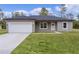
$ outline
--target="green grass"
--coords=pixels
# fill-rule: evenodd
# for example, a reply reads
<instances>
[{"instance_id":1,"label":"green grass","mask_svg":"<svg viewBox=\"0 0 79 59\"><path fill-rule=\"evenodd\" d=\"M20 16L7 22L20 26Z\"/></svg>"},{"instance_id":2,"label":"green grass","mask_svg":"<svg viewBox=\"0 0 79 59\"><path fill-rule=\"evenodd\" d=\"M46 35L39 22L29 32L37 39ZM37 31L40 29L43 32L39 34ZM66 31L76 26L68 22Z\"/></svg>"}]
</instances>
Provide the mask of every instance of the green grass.
<instances>
[{"instance_id":1,"label":"green grass","mask_svg":"<svg viewBox=\"0 0 79 59\"><path fill-rule=\"evenodd\" d=\"M0 29L0 35L3 34L7 33L6 29Z\"/></svg>"},{"instance_id":2,"label":"green grass","mask_svg":"<svg viewBox=\"0 0 79 59\"><path fill-rule=\"evenodd\" d=\"M46 33L44 34L40 33L42 34L37 34L33 33L20 44L17 48L12 51L13 54L68 54L75 53L73 54L78 53L79 53L79 32L72 31L74 32L66 32L62 34L50 34L52 33L48 34Z\"/></svg>"}]
</instances>

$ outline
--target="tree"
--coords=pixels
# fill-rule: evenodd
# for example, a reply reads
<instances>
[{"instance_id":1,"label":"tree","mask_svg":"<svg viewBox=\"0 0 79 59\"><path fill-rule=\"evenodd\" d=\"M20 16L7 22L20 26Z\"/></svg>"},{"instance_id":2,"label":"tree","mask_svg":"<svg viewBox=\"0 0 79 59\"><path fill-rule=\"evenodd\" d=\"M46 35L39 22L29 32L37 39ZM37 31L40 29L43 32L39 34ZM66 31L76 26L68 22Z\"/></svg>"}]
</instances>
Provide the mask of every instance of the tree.
<instances>
[{"instance_id":1,"label":"tree","mask_svg":"<svg viewBox=\"0 0 79 59\"><path fill-rule=\"evenodd\" d=\"M12 12L12 17L20 16L20 13L18 12Z\"/></svg>"},{"instance_id":2,"label":"tree","mask_svg":"<svg viewBox=\"0 0 79 59\"><path fill-rule=\"evenodd\" d=\"M24 16L26 15L22 12L12 12L12 17L23 16Z\"/></svg>"},{"instance_id":3,"label":"tree","mask_svg":"<svg viewBox=\"0 0 79 59\"><path fill-rule=\"evenodd\" d=\"M2 9L0 9L0 19L1 21L4 15L4 12L3 14Z\"/></svg>"},{"instance_id":4,"label":"tree","mask_svg":"<svg viewBox=\"0 0 79 59\"><path fill-rule=\"evenodd\" d=\"M46 8L42 8L40 13L39 14L43 16L47 16L48 14L48 10Z\"/></svg>"},{"instance_id":5,"label":"tree","mask_svg":"<svg viewBox=\"0 0 79 59\"><path fill-rule=\"evenodd\" d=\"M60 10L61 16L62 17L66 17L65 13L66 11L66 9L65 4L61 4Z\"/></svg>"},{"instance_id":6,"label":"tree","mask_svg":"<svg viewBox=\"0 0 79 59\"><path fill-rule=\"evenodd\" d=\"M5 20L2 20L1 23L2 29L6 29L6 24Z\"/></svg>"},{"instance_id":7,"label":"tree","mask_svg":"<svg viewBox=\"0 0 79 59\"><path fill-rule=\"evenodd\" d=\"M72 19L74 18L74 15L72 13L68 13L67 16L67 18Z\"/></svg>"},{"instance_id":8,"label":"tree","mask_svg":"<svg viewBox=\"0 0 79 59\"><path fill-rule=\"evenodd\" d=\"M3 21L4 14L1 8L0 11L0 24L2 27L2 29L6 29L6 23L4 19Z\"/></svg>"},{"instance_id":9,"label":"tree","mask_svg":"<svg viewBox=\"0 0 79 59\"><path fill-rule=\"evenodd\" d=\"M79 21L74 20L76 21L73 22L73 28L75 29L79 29Z\"/></svg>"},{"instance_id":10,"label":"tree","mask_svg":"<svg viewBox=\"0 0 79 59\"><path fill-rule=\"evenodd\" d=\"M77 16L77 17L79 21L79 13Z\"/></svg>"},{"instance_id":11,"label":"tree","mask_svg":"<svg viewBox=\"0 0 79 59\"><path fill-rule=\"evenodd\" d=\"M76 20L73 22L73 28L78 29L79 29L79 21ZM77 16L78 20L79 20L79 13Z\"/></svg>"}]
</instances>

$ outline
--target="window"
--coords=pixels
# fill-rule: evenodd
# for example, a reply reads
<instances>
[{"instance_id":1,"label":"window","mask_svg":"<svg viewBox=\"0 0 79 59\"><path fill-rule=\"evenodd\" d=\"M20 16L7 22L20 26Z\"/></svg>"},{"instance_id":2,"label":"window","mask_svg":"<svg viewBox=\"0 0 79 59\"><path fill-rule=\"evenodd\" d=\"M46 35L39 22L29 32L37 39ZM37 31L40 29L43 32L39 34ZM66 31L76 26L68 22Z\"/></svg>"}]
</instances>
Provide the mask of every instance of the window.
<instances>
[{"instance_id":1,"label":"window","mask_svg":"<svg viewBox=\"0 0 79 59\"><path fill-rule=\"evenodd\" d=\"M63 28L67 28L67 24L65 23L63 23Z\"/></svg>"},{"instance_id":2,"label":"window","mask_svg":"<svg viewBox=\"0 0 79 59\"><path fill-rule=\"evenodd\" d=\"M48 25L47 22L40 22L40 28L42 29L46 29Z\"/></svg>"},{"instance_id":3,"label":"window","mask_svg":"<svg viewBox=\"0 0 79 59\"><path fill-rule=\"evenodd\" d=\"M43 23L41 23L41 28L43 28Z\"/></svg>"}]
</instances>

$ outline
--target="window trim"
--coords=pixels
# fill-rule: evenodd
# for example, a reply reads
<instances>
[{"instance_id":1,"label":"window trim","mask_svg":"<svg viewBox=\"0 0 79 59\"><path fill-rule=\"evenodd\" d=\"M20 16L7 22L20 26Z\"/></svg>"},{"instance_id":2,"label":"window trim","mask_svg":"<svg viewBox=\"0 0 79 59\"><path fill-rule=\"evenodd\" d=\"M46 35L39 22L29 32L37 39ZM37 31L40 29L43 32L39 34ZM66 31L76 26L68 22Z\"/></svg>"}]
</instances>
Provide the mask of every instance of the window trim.
<instances>
[{"instance_id":1,"label":"window trim","mask_svg":"<svg viewBox=\"0 0 79 59\"><path fill-rule=\"evenodd\" d=\"M64 29L68 29L68 23L66 22L62 22L62 27ZM63 24L66 23L66 28L63 27L64 25Z\"/></svg>"},{"instance_id":2,"label":"window trim","mask_svg":"<svg viewBox=\"0 0 79 59\"><path fill-rule=\"evenodd\" d=\"M46 22L40 22L39 25L40 29L48 29L48 23ZM41 28L41 24L43 24L46 23L47 27L46 25L47 28Z\"/></svg>"}]
</instances>

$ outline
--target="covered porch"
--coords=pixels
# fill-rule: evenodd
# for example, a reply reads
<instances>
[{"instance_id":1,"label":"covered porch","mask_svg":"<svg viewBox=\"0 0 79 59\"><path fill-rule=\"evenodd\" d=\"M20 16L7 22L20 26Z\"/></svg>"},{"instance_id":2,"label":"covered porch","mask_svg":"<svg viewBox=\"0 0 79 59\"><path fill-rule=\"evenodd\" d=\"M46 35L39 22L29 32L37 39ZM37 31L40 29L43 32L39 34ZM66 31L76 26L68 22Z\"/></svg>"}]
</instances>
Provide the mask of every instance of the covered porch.
<instances>
[{"instance_id":1,"label":"covered porch","mask_svg":"<svg viewBox=\"0 0 79 59\"><path fill-rule=\"evenodd\" d=\"M35 21L35 32L50 32L57 31L57 22L55 21Z\"/></svg>"}]
</instances>

